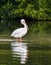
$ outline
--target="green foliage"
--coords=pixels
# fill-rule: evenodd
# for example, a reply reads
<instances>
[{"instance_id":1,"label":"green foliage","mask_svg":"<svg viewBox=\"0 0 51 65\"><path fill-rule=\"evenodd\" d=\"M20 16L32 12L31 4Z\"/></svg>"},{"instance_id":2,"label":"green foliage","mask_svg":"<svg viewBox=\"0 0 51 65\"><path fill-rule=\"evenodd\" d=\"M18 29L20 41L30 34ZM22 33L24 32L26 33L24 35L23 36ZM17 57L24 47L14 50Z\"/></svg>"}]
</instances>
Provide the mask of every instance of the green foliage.
<instances>
[{"instance_id":1,"label":"green foliage","mask_svg":"<svg viewBox=\"0 0 51 65\"><path fill-rule=\"evenodd\" d=\"M42 1L44 0L39 0L39 8L38 19L46 19L48 15L47 16L46 11L47 7L46 9L47 3L47 1L46 0Z\"/></svg>"},{"instance_id":2,"label":"green foliage","mask_svg":"<svg viewBox=\"0 0 51 65\"><path fill-rule=\"evenodd\" d=\"M13 18L20 17L24 17L24 16L28 18L29 17L33 19L34 19L34 18L39 20L40 19L45 19L43 20L47 19L51 19L51 13L50 15L51 11L51 1L49 0L48 1L46 0L42 1L44 0L27 0L29 1L25 0L1 0L0 3L0 16L2 19Z\"/></svg>"},{"instance_id":3,"label":"green foliage","mask_svg":"<svg viewBox=\"0 0 51 65\"><path fill-rule=\"evenodd\" d=\"M48 20L51 19L51 1L50 0L45 0L43 1L43 0L0 0L0 19L3 19L3 20L9 20L9 22L7 21L0 22L0 31L4 31L4 27L6 31L7 29L13 30L19 26L17 25L18 22L17 21L15 22L15 21L13 21L14 19L17 19L18 20L18 18L20 19L21 18L29 19L29 18L34 20L35 19L38 20L38 22L36 23L36 21L35 21L35 23L33 24L34 21L32 21L32 26L30 25L30 31L33 31L33 32L40 32L41 33L41 32L45 32L48 28L50 29L51 27L49 28L49 26L48 25L50 25L50 24L47 24L47 22L45 23L45 21L42 22L42 21L39 22L39 20L46 20L47 18ZM12 20L10 21L10 20ZM20 20L19 20L20 21ZM29 23L28 23L29 24ZM35 24L36 23L36 24ZM14 27L13 27L14 26Z\"/></svg>"}]
</instances>

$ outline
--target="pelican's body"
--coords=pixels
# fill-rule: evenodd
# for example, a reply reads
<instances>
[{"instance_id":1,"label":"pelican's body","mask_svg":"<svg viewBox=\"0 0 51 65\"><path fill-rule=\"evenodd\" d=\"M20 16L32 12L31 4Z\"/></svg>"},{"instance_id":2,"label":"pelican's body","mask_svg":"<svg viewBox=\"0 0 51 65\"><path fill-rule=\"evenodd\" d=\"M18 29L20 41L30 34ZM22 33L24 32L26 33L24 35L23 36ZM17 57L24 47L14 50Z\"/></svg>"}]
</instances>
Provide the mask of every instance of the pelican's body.
<instances>
[{"instance_id":1,"label":"pelican's body","mask_svg":"<svg viewBox=\"0 0 51 65\"><path fill-rule=\"evenodd\" d=\"M21 28L14 30L12 34L10 35L16 38L20 38L24 36L27 32L27 29L25 28Z\"/></svg>"},{"instance_id":2,"label":"pelican's body","mask_svg":"<svg viewBox=\"0 0 51 65\"><path fill-rule=\"evenodd\" d=\"M11 35L13 37L17 38L21 38L25 35L26 35L28 28L27 24L26 24L24 19L21 19L21 24L25 25L24 26L24 27L16 29L16 31L15 29Z\"/></svg>"}]
</instances>

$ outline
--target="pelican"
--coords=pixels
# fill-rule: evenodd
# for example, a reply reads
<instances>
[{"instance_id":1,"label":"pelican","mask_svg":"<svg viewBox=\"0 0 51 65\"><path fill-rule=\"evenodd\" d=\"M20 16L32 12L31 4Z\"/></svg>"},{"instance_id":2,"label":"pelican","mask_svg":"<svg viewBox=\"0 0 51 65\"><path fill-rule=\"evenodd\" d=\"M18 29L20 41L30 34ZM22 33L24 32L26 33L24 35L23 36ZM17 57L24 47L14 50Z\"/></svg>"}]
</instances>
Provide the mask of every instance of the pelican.
<instances>
[{"instance_id":1,"label":"pelican","mask_svg":"<svg viewBox=\"0 0 51 65\"><path fill-rule=\"evenodd\" d=\"M17 42L18 40L21 41L22 41L22 37L27 34L28 28L28 27L24 19L20 19L22 20L20 21L23 26L24 24L24 27L19 28L13 31L14 32L10 35L13 37L17 38Z\"/></svg>"}]
</instances>

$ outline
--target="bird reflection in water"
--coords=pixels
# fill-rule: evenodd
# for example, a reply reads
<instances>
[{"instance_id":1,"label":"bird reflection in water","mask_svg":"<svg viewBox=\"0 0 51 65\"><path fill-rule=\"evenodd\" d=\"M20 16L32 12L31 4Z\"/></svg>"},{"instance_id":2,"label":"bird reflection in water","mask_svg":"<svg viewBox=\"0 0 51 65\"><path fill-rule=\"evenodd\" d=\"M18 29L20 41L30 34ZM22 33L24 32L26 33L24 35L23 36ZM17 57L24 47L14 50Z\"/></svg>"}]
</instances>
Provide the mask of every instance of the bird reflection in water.
<instances>
[{"instance_id":1,"label":"bird reflection in water","mask_svg":"<svg viewBox=\"0 0 51 65\"><path fill-rule=\"evenodd\" d=\"M16 58L20 58L20 62L21 64L25 64L27 60L28 56L27 58L27 51L28 53L27 47L27 43L21 42L12 42L11 45L12 50L13 58L15 57Z\"/></svg>"}]
</instances>

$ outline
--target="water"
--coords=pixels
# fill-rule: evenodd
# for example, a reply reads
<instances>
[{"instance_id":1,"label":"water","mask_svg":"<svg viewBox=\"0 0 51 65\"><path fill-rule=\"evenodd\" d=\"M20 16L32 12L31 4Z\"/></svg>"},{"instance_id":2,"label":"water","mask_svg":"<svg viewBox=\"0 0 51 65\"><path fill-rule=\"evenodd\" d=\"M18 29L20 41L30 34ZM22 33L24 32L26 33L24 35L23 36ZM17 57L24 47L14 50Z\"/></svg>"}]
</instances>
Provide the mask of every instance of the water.
<instances>
[{"instance_id":1,"label":"water","mask_svg":"<svg viewBox=\"0 0 51 65\"><path fill-rule=\"evenodd\" d=\"M27 47L27 43L19 42L13 42L11 43L12 53L13 59L14 61L17 60L18 57L18 61L19 60L21 64L25 64L27 60L28 56L27 58L28 52Z\"/></svg>"},{"instance_id":2,"label":"water","mask_svg":"<svg viewBox=\"0 0 51 65\"><path fill-rule=\"evenodd\" d=\"M44 45L38 45L38 41L37 43L35 42L0 42L0 65L51 65L51 46L49 45L50 46L46 45L48 46Z\"/></svg>"}]
</instances>

